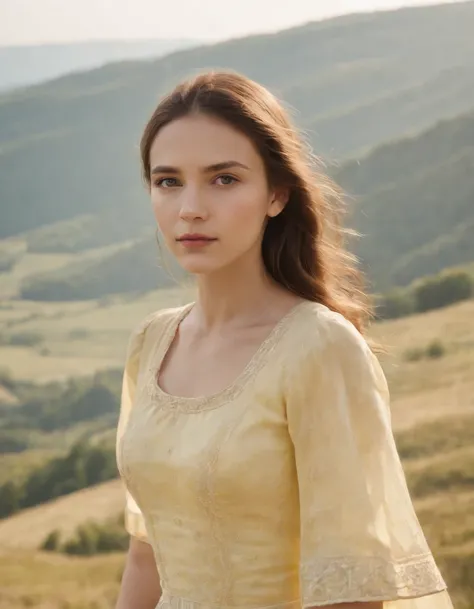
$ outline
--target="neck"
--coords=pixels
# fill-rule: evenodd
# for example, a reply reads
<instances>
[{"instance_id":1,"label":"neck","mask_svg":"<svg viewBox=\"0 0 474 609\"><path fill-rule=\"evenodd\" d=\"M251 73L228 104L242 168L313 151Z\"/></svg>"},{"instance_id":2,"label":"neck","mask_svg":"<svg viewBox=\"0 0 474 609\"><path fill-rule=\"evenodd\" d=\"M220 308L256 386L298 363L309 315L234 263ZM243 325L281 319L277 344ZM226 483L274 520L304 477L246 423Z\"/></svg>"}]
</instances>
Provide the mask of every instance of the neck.
<instances>
[{"instance_id":1,"label":"neck","mask_svg":"<svg viewBox=\"0 0 474 609\"><path fill-rule=\"evenodd\" d=\"M227 267L215 273L198 277L198 296L195 308L196 315L202 328L207 329L217 328L226 324L234 322L238 324L256 321L263 318L271 309L277 295L281 298L286 291L272 280L266 271L259 251L258 255L250 256L235 262L231 267Z\"/></svg>"}]
</instances>

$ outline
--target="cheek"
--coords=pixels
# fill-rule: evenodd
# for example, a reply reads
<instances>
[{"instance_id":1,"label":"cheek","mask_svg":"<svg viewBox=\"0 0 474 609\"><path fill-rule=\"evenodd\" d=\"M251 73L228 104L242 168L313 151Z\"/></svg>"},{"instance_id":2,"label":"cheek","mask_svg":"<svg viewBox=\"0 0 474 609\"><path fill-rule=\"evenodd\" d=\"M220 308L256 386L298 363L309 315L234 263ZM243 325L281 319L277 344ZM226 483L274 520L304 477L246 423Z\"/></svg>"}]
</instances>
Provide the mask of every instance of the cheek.
<instances>
[{"instance_id":1,"label":"cheek","mask_svg":"<svg viewBox=\"0 0 474 609\"><path fill-rule=\"evenodd\" d=\"M164 204L160 198L155 196L156 197L152 197L152 209L154 216L159 228L166 238L168 232L173 226L175 222L175 214L173 208L173 206Z\"/></svg>"},{"instance_id":2,"label":"cheek","mask_svg":"<svg viewBox=\"0 0 474 609\"><path fill-rule=\"evenodd\" d=\"M233 225L243 226L248 232L259 232L265 220L267 211L267 193L260 188L250 187L237 190L227 206L224 206L226 214Z\"/></svg>"}]
</instances>

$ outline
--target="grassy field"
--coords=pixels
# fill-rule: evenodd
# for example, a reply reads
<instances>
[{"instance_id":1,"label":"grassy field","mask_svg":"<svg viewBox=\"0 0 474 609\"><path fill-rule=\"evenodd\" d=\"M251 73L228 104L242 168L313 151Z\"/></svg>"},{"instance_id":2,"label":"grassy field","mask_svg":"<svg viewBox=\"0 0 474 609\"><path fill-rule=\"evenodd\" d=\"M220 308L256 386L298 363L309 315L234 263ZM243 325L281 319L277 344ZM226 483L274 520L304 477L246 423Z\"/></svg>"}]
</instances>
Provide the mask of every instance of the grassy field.
<instances>
[{"instance_id":1,"label":"grassy field","mask_svg":"<svg viewBox=\"0 0 474 609\"><path fill-rule=\"evenodd\" d=\"M59 498L47 504L25 510L5 520L0 520L0 550L34 550L40 546L49 532L57 529L66 537L70 536L75 530L77 526L90 520L104 520L111 516L117 516L123 508L124 498L122 484L118 479Z\"/></svg>"},{"instance_id":2,"label":"grassy field","mask_svg":"<svg viewBox=\"0 0 474 609\"><path fill-rule=\"evenodd\" d=\"M0 239L0 257L11 255L17 260L11 271L0 273L0 293L3 298L13 299L18 296L21 284L25 279L58 270L72 263L77 264L99 259L118 250L127 245L128 242L85 250L80 252L62 253L40 253L28 251L27 238L15 237L7 239Z\"/></svg>"},{"instance_id":3,"label":"grassy field","mask_svg":"<svg viewBox=\"0 0 474 609\"><path fill-rule=\"evenodd\" d=\"M0 609L22 609L26 608L45 609L113 609L124 562L123 555L98 556L91 558L66 558L59 555L33 554L29 552L20 552L13 554L0 550L0 571L1 575L0 600Z\"/></svg>"},{"instance_id":4,"label":"grassy field","mask_svg":"<svg viewBox=\"0 0 474 609\"><path fill-rule=\"evenodd\" d=\"M468 301L448 308L421 315L375 325L371 332L376 341L384 345L386 352L381 358L391 388L393 423L407 476L420 520L453 594L456 609L473 609L474 602L474 301ZM58 528L68 535L79 524L90 519L104 520L119 513L123 505L123 493L119 481L113 481L25 511L0 523L0 609L103 609L113 607L113 599L118 589L123 556L115 555L78 559L40 553L37 549L49 532ZM0 333L39 333L52 354L42 357L34 347L21 347L30 359L22 359L17 347L5 346L1 354L13 375L27 379L62 378L70 374L85 374L109 365L120 366L123 361L124 347L130 330L141 318L154 309L182 302L188 298L181 290L145 294L134 301L117 298L104 303L45 304L9 302L14 306L0 310ZM22 466L20 455L11 459L8 469ZM79 338L71 339L71 332L79 329L88 330ZM35 455L25 453L24 458L34 463ZM439 346L434 355L430 349L434 342Z\"/></svg>"},{"instance_id":5,"label":"grassy field","mask_svg":"<svg viewBox=\"0 0 474 609\"><path fill-rule=\"evenodd\" d=\"M172 290L162 290L146 294L141 297L110 297L104 300L66 303L41 303L26 301L0 301L0 335L3 339L0 349L0 368L6 368L13 377L19 380L28 380L40 383L91 374L99 370L122 366L128 337L133 328L139 324L146 315L155 310L184 303L187 295L186 290L178 289Z\"/></svg>"},{"instance_id":6,"label":"grassy field","mask_svg":"<svg viewBox=\"0 0 474 609\"><path fill-rule=\"evenodd\" d=\"M392 396L393 423L396 429L402 429L443 416L450 416L474 411L474 299L442 309L397 320L376 324L371 332L375 340L383 344L387 353L380 357L388 380ZM414 361L410 358L416 350L425 351L433 342L438 342L444 351L441 357L430 357L421 353L422 357Z\"/></svg>"},{"instance_id":7,"label":"grassy field","mask_svg":"<svg viewBox=\"0 0 474 609\"><path fill-rule=\"evenodd\" d=\"M52 458L53 458L62 452L55 449L33 449L18 453L9 453L0 455L0 486L9 480L22 481L31 471L42 465ZM0 519L0 527L2 522Z\"/></svg>"}]
</instances>

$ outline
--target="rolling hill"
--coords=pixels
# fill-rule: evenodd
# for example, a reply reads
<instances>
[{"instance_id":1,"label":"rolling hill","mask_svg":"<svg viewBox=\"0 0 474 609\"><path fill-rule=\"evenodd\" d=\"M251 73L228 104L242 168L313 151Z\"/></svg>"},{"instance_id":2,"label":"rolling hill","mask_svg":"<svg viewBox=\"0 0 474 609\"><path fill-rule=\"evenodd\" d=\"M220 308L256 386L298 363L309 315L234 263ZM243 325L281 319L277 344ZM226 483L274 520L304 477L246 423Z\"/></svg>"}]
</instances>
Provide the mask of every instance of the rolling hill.
<instances>
[{"instance_id":1,"label":"rolling hill","mask_svg":"<svg viewBox=\"0 0 474 609\"><path fill-rule=\"evenodd\" d=\"M474 274L474 1L455 4L340 17L269 35L252 37L176 52L161 58L116 62L71 74L0 96L0 444L0 462L3 517L0 521L0 609L108 609L114 605L124 561L123 552L85 557L38 551L48 534L59 529L69 541L88 520L103 523L123 510L123 489L110 466L125 346L132 328L151 311L188 302L195 296L184 288L155 289L172 283L177 269L157 247L154 223L140 180L137 145L142 127L159 96L180 78L204 67L234 68L268 85L287 105L336 180L347 191L351 223L364 237L353 244L377 290L384 292L450 266L462 266ZM387 350L381 357L392 395L392 419L403 464L421 523L451 591L456 609L474 609L474 299L459 304L372 325L372 337ZM100 449L91 455L76 448L83 440ZM100 463L108 475L89 478L84 473L101 472Z\"/></svg>"},{"instance_id":2,"label":"rolling hill","mask_svg":"<svg viewBox=\"0 0 474 609\"><path fill-rule=\"evenodd\" d=\"M114 61L121 61L162 56L179 48L185 48L198 43L190 40L115 40L103 41L99 40L75 43L10 46L0 46L0 91L5 91L14 88L27 86L62 76L69 73L89 70Z\"/></svg>"},{"instance_id":3,"label":"rolling hill","mask_svg":"<svg viewBox=\"0 0 474 609\"><path fill-rule=\"evenodd\" d=\"M474 112L454 119L445 120L423 133L383 145L360 159L348 162L334 172L334 177L349 193L350 223L362 234L362 238L354 243L355 250L362 260L375 290L386 291L397 285L406 285L422 275L434 274L447 267L465 265L474 259ZM180 275L176 267L164 253L164 248L158 249L151 222L149 232L126 247L111 247L99 250L93 256L78 256L59 268L24 278L17 289L16 295L33 300L73 300L102 297L106 294L150 290L169 285ZM26 237L31 251L61 251L64 243L81 244L100 234L105 225L97 215L84 229L80 222L65 221L44 229L38 229Z\"/></svg>"},{"instance_id":4,"label":"rolling hill","mask_svg":"<svg viewBox=\"0 0 474 609\"><path fill-rule=\"evenodd\" d=\"M382 361L392 393L392 418L399 449L418 515L434 552L453 594L454 606L458 609L471 609L474 598L474 519L473 441L474 435L474 381L472 374L474 335L474 300L447 308L395 321L379 323L372 328L373 337L386 346L387 352ZM88 574L87 599L77 590L78 607L109 607L112 603L110 599L102 605L92 603L105 585L113 585L116 592L122 558L116 555L100 556L84 559L38 553L37 549L52 530L60 529L66 537L72 535L76 527L90 520L102 521L115 516L123 509L123 489L116 479L23 511L0 522L0 606L3 599L6 607L16 609L35 605L25 600L25 587L21 585L21 577L28 578L28 593L37 603L44 602L52 609L62 607L73 583L85 577L84 570L102 565L101 578L93 582ZM445 350L441 357L426 356L414 361L410 356L412 349L425 347L435 340L442 340ZM112 316L117 324L124 319L117 310ZM28 452L16 456L28 458Z\"/></svg>"},{"instance_id":5,"label":"rolling hill","mask_svg":"<svg viewBox=\"0 0 474 609\"><path fill-rule=\"evenodd\" d=\"M251 37L174 53L158 60L116 63L0 97L0 181L2 185L0 236L5 237L84 214L101 214L112 210L126 222L130 220L139 225L149 221L140 182L136 145L143 125L160 95L180 78L202 68L221 67L238 70L268 86L294 110L298 124L310 133L315 150L327 158L340 160L363 152L392 138L426 129L437 120L469 111L474 105L474 40L471 34L474 20L474 3L469 2L380 13L355 15L313 23L276 34Z\"/></svg>"},{"instance_id":6,"label":"rolling hill","mask_svg":"<svg viewBox=\"0 0 474 609\"><path fill-rule=\"evenodd\" d=\"M336 178L353 197L351 222L364 236L356 244L356 249L377 288L384 290L393 285L405 285L417 277L438 272L445 267L464 264L474 260L474 133L474 112L454 119L442 121L431 129L417 136L384 145L359 161L349 163L336 174Z\"/></svg>"}]
</instances>

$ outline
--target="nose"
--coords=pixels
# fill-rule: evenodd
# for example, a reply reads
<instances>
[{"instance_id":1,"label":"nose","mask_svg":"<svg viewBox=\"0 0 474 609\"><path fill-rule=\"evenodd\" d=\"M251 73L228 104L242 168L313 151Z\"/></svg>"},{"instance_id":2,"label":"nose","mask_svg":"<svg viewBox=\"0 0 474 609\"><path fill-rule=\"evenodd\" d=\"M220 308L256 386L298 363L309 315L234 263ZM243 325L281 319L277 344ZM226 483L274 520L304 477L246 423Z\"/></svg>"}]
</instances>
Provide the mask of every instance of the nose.
<instances>
[{"instance_id":1,"label":"nose","mask_svg":"<svg viewBox=\"0 0 474 609\"><path fill-rule=\"evenodd\" d=\"M181 197L180 214L180 218L185 221L189 222L197 220L204 220L207 218L208 214L203 193L196 187L187 186L189 187L184 188Z\"/></svg>"}]
</instances>

